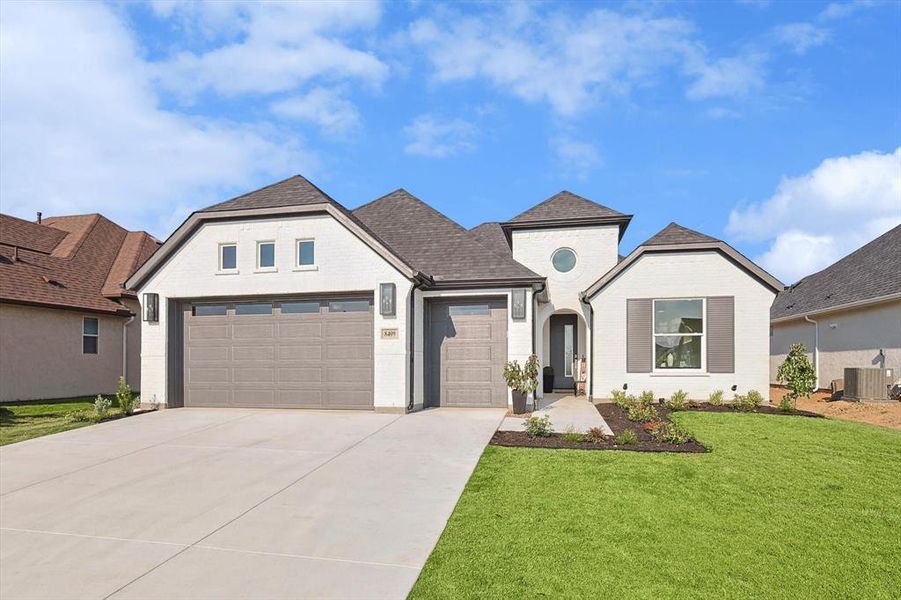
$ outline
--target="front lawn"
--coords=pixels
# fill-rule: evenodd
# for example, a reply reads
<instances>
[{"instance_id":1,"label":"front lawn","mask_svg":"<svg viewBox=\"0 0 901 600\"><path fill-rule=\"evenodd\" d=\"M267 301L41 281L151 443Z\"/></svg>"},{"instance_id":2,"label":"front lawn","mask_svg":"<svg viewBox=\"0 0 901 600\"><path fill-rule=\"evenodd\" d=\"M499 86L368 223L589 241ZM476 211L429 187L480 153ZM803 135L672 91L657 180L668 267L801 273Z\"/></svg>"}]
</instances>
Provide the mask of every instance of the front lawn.
<instances>
[{"instance_id":1,"label":"front lawn","mask_svg":"<svg viewBox=\"0 0 901 600\"><path fill-rule=\"evenodd\" d=\"M862 424L821 419L750 414L683 412L672 417L713 451L705 454L678 454L487 447L442 536L411 593L411 598L491 597L498 598L560 597L661 598L891 598L901 590L901 432Z\"/></svg>"},{"instance_id":2,"label":"front lawn","mask_svg":"<svg viewBox=\"0 0 901 600\"><path fill-rule=\"evenodd\" d=\"M3 403L0 407L0 446L33 438L77 428L92 424L91 422L71 420L71 415L76 412L93 410L95 397L77 397L57 400ZM108 396L116 406L115 396Z\"/></svg>"}]
</instances>

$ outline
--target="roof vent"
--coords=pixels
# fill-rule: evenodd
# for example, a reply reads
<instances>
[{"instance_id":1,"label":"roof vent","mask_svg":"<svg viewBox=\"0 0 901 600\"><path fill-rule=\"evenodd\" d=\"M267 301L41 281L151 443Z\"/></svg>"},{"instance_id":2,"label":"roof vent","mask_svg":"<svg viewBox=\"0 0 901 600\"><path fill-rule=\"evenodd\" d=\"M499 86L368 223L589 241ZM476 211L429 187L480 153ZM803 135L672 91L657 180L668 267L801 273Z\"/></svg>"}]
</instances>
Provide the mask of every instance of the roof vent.
<instances>
[{"instance_id":1,"label":"roof vent","mask_svg":"<svg viewBox=\"0 0 901 600\"><path fill-rule=\"evenodd\" d=\"M65 285L59 281L48 277L46 276L41 276L41 277L44 282L49 284L55 287L61 288L65 288Z\"/></svg>"}]
</instances>

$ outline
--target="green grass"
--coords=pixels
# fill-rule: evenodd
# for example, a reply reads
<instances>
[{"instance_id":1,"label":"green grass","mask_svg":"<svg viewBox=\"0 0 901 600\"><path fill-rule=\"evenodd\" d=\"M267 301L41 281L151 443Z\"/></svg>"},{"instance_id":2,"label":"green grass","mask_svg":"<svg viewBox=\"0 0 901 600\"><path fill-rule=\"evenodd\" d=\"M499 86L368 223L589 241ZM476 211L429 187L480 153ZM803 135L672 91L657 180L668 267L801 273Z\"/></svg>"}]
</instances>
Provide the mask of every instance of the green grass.
<instances>
[{"instance_id":1,"label":"green grass","mask_svg":"<svg viewBox=\"0 0 901 600\"><path fill-rule=\"evenodd\" d=\"M88 396L46 401L34 401L5 403L0 406L0 446L42 436L87 426L93 423L72 421L68 418L72 413L84 410L93 410L95 396ZM113 396L106 396L112 399L114 408L117 404Z\"/></svg>"},{"instance_id":2,"label":"green grass","mask_svg":"<svg viewBox=\"0 0 901 600\"><path fill-rule=\"evenodd\" d=\"M487 447L442 536L411 593L413 599L475 597L512 598L606 597L615 598L897 598L901 583L901 432L852 422L780 416L687 412L672 417L714 451L707 454L670 454Z\"/></svg>"}]
</instances>

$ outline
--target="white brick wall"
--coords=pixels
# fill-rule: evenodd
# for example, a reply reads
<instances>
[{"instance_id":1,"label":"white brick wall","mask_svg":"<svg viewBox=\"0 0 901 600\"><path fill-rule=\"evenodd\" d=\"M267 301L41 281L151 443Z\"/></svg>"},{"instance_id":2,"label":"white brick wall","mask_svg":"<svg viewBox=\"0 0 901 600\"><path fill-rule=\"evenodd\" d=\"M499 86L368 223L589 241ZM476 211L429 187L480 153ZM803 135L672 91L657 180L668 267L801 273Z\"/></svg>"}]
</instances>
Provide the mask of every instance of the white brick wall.
<instances>
[{"instance_id":1,"label":"white brick wall","mask_svg":"<svg viewBox=\"0 0 901 600\"><path fill-rule=\"evenodd\" d=\"M375 295L374 338L374 398L376 407L404 407L408 399L407 354L407 317L410 282L385 260L342 225L326 214L246 221L207 223L201 227L139 291L160 294L160 323L144 323L142 339L142 400L166 403L167 299L175 298L228 297L250 295L326 293L357 291L371 292ZM295 241L301 238L315 238L316 270L295 270ZM385 318L378 314L378 283L393 282L397 284L397 316ZM277 240L276 272L256 272L256 241ZM237 274L217 274L219 243L237 242ZM384 327L399 329L397 339L381 340L380 331Z\"/></svg>"},{"instance_id":2,"label":"white brick wall","mask_svg":"<svg viewBox=\"0 0 901 600\"><path fill-rule=\"evenodd\" d=\"M645 254L591 300L595 314L594 341L594 396L598 398L609 397L609 392L628 382L630 392L638 393L644 389L653 390L657 397L667 397L679 388L687 391L692 399L705 400L712 390L723 389L727 399L732 399L731 386L736 383L740 394L755 388L767 397L769 378L769 309L775 293L718 253L712 252ZM626 300L630 298L691 297L705 297L710 296L735 296L735 373L685 375L626 373Z\"/></svg>"}]
</instances>

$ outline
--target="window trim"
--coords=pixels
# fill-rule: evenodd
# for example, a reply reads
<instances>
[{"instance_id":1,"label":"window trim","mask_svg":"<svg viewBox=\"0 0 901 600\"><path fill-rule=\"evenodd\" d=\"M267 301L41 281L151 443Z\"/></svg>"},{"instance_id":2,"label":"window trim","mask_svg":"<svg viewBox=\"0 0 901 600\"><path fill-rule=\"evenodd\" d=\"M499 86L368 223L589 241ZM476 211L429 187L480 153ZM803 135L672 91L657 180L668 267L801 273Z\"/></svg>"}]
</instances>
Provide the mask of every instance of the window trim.
<instances>
[{"instance_id":1,"label":"window trim","mask_svg":"<svg viewBox=\"0 0 901 600\"><path fill-rule=\"evenodd\" d=\"M261 273L264 272L277 272L277 253L277 245L275 240L258 240L256 243L256 268L255 272ZM272 266L261 266L261 245L270 244L273 246L273 262Z\"/></svg>"},{"instance_id":2,"label":"window trim","mask_svg":"<svg viewBox=\"0 0 901 600\"><path fill-rule=\"evenodd\" d=\"M237 274L239 271L237 265L238 265L237 256L237 242L221 242L218 244L217 263L217 274ZM223 249L226 247L235 247L235 267L227 269L223 267Z\"/></svg>"},{"instance_id":3,"label":"window trim","mask_svg":"<svg viewBox=\"0 0 901 600\"><path fill-rule=\"evenodd\" d=\"M552 253L550 258L551 266L555 272L562 275L572 274L579 262L579 256L573 248L566 246L562 246L555 249ZM559 270L554 263L554 257L560 252L565 250L571 252L575 261L572 267L566 271Z\"/></svg>"},{"instance_id":4,"label":"window trim","mask_svg":"<svg viewBox=\"0 0 901 600\"><path fill-rule=\"evenodd\" d=\"M652 314L651 325L651 356L652 374L657 375L661 374L674 376L683 375L699 375L707 373L706 348L707 324L706 297L662 297L652 299L651 310ZM702 333L656 333L656 327L657 312L656 305L658 301L697 301L701 301ZM700 368L674 368L658 367L656 357L656 340L658 336L663 337L701 337L700 360Z\"/></svg>"},{"instance_id":5,"label":"window trim","mask_svg":"<svg viewBox=\"0 0 901 600\"><path fill-rule=\"evenodd\" d=\"M294 243L295 249L295 256L294 271L313 271L318 270L316 243L316 239L311 237L306 237L302 238L296 238ZM300 261L301 256L300 247L301 242L313 242L313 263L309 264L301 264Z\"/></svg>"},{"instance_id":6,"label":"window trim","mask_svg":"<svg viewBox=\"0 0 901 600\"><path fill-rule=\"evenodd\" d=\"M81 336L82 340L81 355L90 355L99 356L99 343L100 323L100 319L97 317L82 316L82 334ZM92 353L84 351L84 341L86 337L92 337L96 339L96 351ZM85 333L85 325L88 318L97 322L97 332L94 334Z\"/></svg>"}]
</instances>

